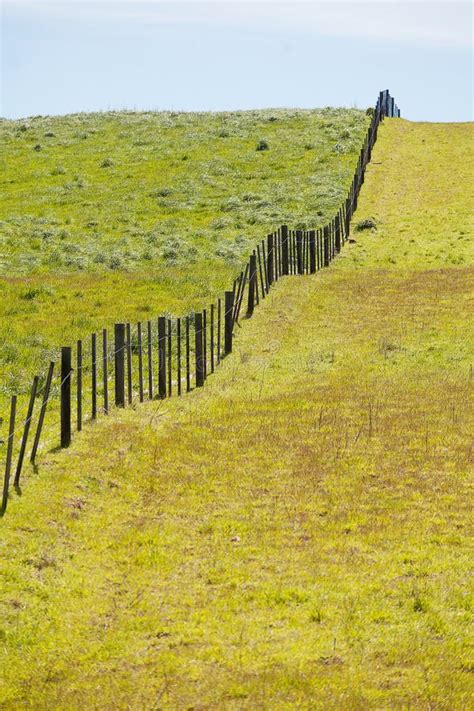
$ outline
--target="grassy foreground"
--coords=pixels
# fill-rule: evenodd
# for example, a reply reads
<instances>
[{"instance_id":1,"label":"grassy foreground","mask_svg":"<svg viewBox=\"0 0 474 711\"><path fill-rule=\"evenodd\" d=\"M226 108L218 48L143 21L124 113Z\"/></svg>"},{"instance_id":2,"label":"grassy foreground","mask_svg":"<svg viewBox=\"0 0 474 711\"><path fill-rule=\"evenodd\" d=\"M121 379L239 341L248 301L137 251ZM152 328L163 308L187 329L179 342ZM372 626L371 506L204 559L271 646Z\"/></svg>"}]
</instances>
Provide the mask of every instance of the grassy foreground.
<instances>
[{"instance_id":1,"label":"grassy foreground","mask_svg":"<svg viewBox=\"0 0 474 711\"><path fill-rule=\"evenodd\" d=\"M374 218L378 229L353 234L356 240L330 268L317 276L284 279L238 334L237 349L203 390L183 399L116 414L84 432L68 452L52 455L28 478L22 498L13 501L1 524L0 704L2 708L67 709L365 709L398 708L450 710L469 708L472 688L472 652L468 632L472 600L469 589L469 496L471 460L469 393L472 386L471 346L466 322L473 272L468 251L470 171L468 157L473 126L413 124L396 120L384 122L361 196L357 219Z\"/></svg>"},{"instance_id":2,"label":"grassy foreground","mask_svg":"<svg viewBox=\"0 0 474 711\"><path fill-rule=\"evenodd\" d=\"M8 396L27 392L35 373L43 372L61 345L67 345L119 320L135 322L167 313L181 315L199 307L229 286L251 248L285 221L293 226L321 225L332 216L348 189L368 120L363 110L327 109L317 110L275 110L222 113L123 113L81 114L62 117L36 117L23 121L0 121L2 163L0 224L0 417Z\"/></svg>"}]
</instances>

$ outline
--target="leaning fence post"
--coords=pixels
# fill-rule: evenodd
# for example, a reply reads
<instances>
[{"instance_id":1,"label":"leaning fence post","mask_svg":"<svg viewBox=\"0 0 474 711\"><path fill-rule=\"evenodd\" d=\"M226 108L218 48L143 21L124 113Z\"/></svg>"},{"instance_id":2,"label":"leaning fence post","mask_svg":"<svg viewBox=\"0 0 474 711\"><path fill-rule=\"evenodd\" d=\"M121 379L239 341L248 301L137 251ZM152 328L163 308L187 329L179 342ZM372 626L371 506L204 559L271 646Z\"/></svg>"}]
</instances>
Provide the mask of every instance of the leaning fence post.
<instances>
[{"instance_id":1,"label":"leaning fence post","mask_svg":"<svg viewBox=\"0 0 474 711\"><path fill-rule=\"evenodd\" d=\"M247 316L249 317L253 315L255 305L256 283L257 272L256 263L256 257L255 253L250 256L249 263L249 276L248 299Z\"/></svg>"},{"instance_id":2,"label":"leaning fence post","mask_svg":"<svg viewBox=\"0 0 474 711\"><path fill-rule=\"evenodd\" d=\"M9 485L11 469L13 450L15 426L16 410L17 396L15 395L11 397L11 401L9 431L7 446L7 450L2 499L2 504L0 514L2 515L6 512L8 497Z\"/></svg>"},{"instance_id":3,"label":"leaning fence post","mask_svg":"<svg viewBox=\"0 0 474 711\"><path fill-rule=\"evenodd\" d=\"M71 347L62 347L61 352L61 372L60 405L61 433L61 448L67 448L71 442L71 379L72 375L71 358Z\"/></svg>"},{"instance_id":4,"label":"leaning fence post","mask_svg":"<svg viewBox=\"0 0 474 711\"><path fill-rule=\"evenodd\" d=\"M224 326L224 355L229 355L232 351L233 323L234 291L226 291L225 294Z\"/></svg>"},{"instance_id":5,"label":"leaning fence post","mask_svg":"<svg viewBox=\"0 0 474 711\"><path fill-rule=\"evenodd\" d=\"M20 477L30 429L33 415L34 404L39 380L39 376L35 376L33 380L26 420L25 420L18 461L15 475L14 484L16 488L19 485Z\"/></svg>"},{"instance_id":6,"label":"leaning fence post","mask_svg":"<svg viewBox=\"0 0 474 711\"><path fill-rule=\"evenodd\" d=\"M114 327L114 336L115 340L114 345L115 369L115 403L116 407L125 407L125 323L117 323Z\"/></svg>"},{"instance_id":7,"label":"leaning fence post","mask_svg":"<svg viewBox=\"0 0 474 711\"><path fill-rule=\"evenodd\" d=\"M195 313L195 360L196 382L196 387L202 387L204 384L203 349L203 317L202 313Z\"/></svg>"},{"instance_id":8,"label":"leaning fence post","mask_svg":"<svg viewBox=\"0 0 474 711\"><path fill-rule=\"evenodd\" d=\"M30 462L34 464L40 439L50 392L55 363L51 361L50 364L47 377L43 394L43 398L36 430L33 446L30 457Z\"/></svg>"},{"instance_id":9,"label":"leaning fence post","mask_svg":"<svg viewBox=\"0 0 474 711\"><path fill-rule=\"evenodd\" d=\"M158 342L159 364L158 394L160 399L166 398L167 383L166 372L166 317L158 317Z\"/></svg>"}]
</instances>

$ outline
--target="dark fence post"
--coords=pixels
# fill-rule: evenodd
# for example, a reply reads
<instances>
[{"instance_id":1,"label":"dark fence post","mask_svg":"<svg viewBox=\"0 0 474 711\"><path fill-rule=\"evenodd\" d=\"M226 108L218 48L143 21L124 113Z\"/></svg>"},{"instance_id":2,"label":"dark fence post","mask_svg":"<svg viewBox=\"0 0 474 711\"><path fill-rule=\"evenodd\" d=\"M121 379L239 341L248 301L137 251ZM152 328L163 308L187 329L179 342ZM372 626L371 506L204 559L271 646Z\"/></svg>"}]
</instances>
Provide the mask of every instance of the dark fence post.
<instances>
[{"instance_id":1,"label":"dark fence post","mask_svg":"<svg viewBox=\"0 0 474 711\"><path fill-rule=\"evenodd\" d=\"M104 413L108 415L109 409L108 384L108 340L107 329L103 329L102 338L102 343L103 375L103 391Z\"/></svg>"},{"instance_id":2,"label":"dark fence post","mask_svg":"<svg viewBox=\"0 0 474 711\"><path fill-rule=\"evenodd\" d=\"M247 263L243 277L243 282L242 280L243 286L240 292L240 297L234 301L234 308L233 323L238 322L239 316L244 294L245 287L249 270L249 264Z\"/></svg>"},{"instance_id":3,"label":"dark fence post","mask_svg":"<svg viewBox=\"0 0 474 711\"><path fill-rule=\"evenodd\" d=\"M324 252L323 259L323 264L325 267L329 266L329 260L330 262L329 253L329 228L327 224L323 229L323 248Z\"/></svg>"},{"instance_id":4,"label":"dark fence post","mask_svg":"<svg viewBox=\"0 0 474 711\"><path fill-rule=\"evenodd\" d=\"M36 430L33 446L30 457L30 462L34 464L42 430L47 407L55 364L54 362L50 362L50 364L47 377L43 394L43 398Z\"/></svg>"},{"instance_id":5,"label":"dark fence post","mask_svg":"<svg viewBox=\"0 0 474 711\"><path fill-rule=\"evenodd\" d=\"M309 234L309 270L312 275L316 272L316 248L315 231L311 230Z\"/></svg>"},{"instance_id":6,"label":"dark fence post","mask_svg":"<svg viewBox=\"0 0 474 711\"><path fill-rule=\"evenodd\" d=\"M190 359L190 321L189 316L186 316L185 327L185 343L186 365L186 390L188 393L191 389Z\"/></svg>"},{"instance_id":7,"label":"dark fence post","mask_svg":"<svg viewBox=\"0 0 474 711\"><path fill-rule=\"evenodd\" d=\"M195 349L196 383L196 387L202 387L204 383L203 351L203 317L202 313L195 313Z\"/></svg>"},{"instance_id":8,"label":"dark fence post","mask_svg":"<svg viewBox=\"0 0 474 711\"><path fill-rule=\"evenodd\" d=\"M288 232L288 228L286 224L281 227L281 237L282 241L281 245L282 253L282 271L283 275L289 275L289 265Z\"/></svg>"},{"instance_id":9,"label":"dark fence post","mask_svg":"<svg viewBox=\"0 0 474 711\"><path fill-rule=\"evenodd\" d=\"M152 324L150 320L147 323L147 349L148 371L148 390L149 400L153 400L153 372L152 349Z\"/></svg>"},{"instance_id":10,"label":"dark fence post","mask_svg":"<svg viewBox=\"0 0 474 711\"><path fill-rule=\"evenodd\" d=\"M220 364L221 356L221 313L222 309L221 304L221 298L218 298L218 305L217 328L217 364Z\"/></svg>"},{"instance_id":11,"label":"dark fence post","mask_svg":"<svg viewBox=\"0 0 474 711\"><path fill-rule=\"evenodd\" d=\"M133 392L132 369L132 355L131 332L131 327L130 323L126 323L126 342L127 364L127 386L128 404L131 404L133 399Z\"/></svg>"},{"instance_id":12,"label":"dark fence post","mask_svg":"<svg viewBox=\"0 0 474 711\"><path fill-rule=\"evenodd\" d=\"M94 421L97 417L97 338L94 332L91 337L91 407L91 417Z\"/></svg>"},{"instance_id":13,"label":"dark fence post","mask_svg":"<svg viewBox=\"0 0 474 711\"><path fill-rule=\"evenodd\" d=\"M24 429L20 449L15 476L14 483L16 487L19 485L20 477L26 449L29 432L33 415L34 404L39 380L39 376L35 376L33 380L28 409L24 425Z\"/></svg>"},{"instance_id":14,"label":"dark fence post","mask_svg":"<svg viewBox=\"0 0 474 711\"><path fill-rule=\"evenodd\" d=\"M260 279L261 289L262 299L264 299L266 295L266 291L262 267L262 262L261 257L260 246L261 245L257 244L257 255L258 267Z\"/></svg>"},{"instance_id":15,"label":"dark fence post","mask_svg":"<svg viewBox=\"0 0 474 711\"><path fill-rule=\"evenodd\" d=\"M214 373L215 368L214 347L214 319L215 305L211 303L210 308L210 355L211 373Z\"/></svg>"},{"instance_id":16,"label":"dark fence post","mask_svg":"<svg viewBox=\"0 0 474 711\"><path fill-rule=\"evenodd\" d=\"M337 213L335 219L335 253L339 253L341 249L341 240L340 219L340 215L341 214Z\"/></svg>"},{"instance_id":17,"label":"dark fence post","mask_svg":"<svg viewBox=\"0 0 474 711\"><path fill-rule=\"evenodd\" d=\"M225 291L225 298L224 321L224 355L229 355L232 351L233 325L233 317L234 295L234 291Z\"/></svg>"},{"instance_id":18,"label":"dark fence post","mask_svg":"<svg viewBox=\"0 0 474 711\"><path fill-rule=\"evenodd\" d=\"M177 384L178 396L181 396L182 392L182 388L181 379L182 375L181 360L181 318L177 318L177 379Z\"/></svg>"},{"instance_id":19,"label":"dark fence post","mask_svg":"<svg viewBox=\"0 0 474 711\"><path fill-rule=\"evenodd\" d=\"M167 345L167 365L168 387L168 397L172 397L172 319L168 319Z\"/></svg>"},{"instance_id":20,"label":"dark fence post","mask_svg":"<svg viewBox=\"0 0 474 711\"><path fill-rule=\"evenodd\" d=\"M203 329L202 327L203 335L202 339L203 343L203 361L204 379L207 379L207 313L206 309L203 309Z\"/></svg>"},{"instance_id":21,"label":"dark fence post","mask_svg":"<svg viewBox=\"0 0 474 711\"><path fill-rule=\"evenodd\" d=\"M82 367L83 363L82 346L82 341L78 339L77 343L76 362L76 393L77 415L77 431L82 431L82 392L83 378Z\"/></svg>"},{"instance_id":22,"label":"dark fence post","mask_svg":"<svg viewBox=\"0 0 474 711\"><path fill-rule=\"evenodd\" d=\"M115 371L115 403L116 407L125 407L125 323L119 323L114 325L114 349Z\"/></svg>"},{"instance_id":23,"label":"dark fence post","mask_svg":"<svg viewBox=\"0 0 474 711\"><path fill-rule=\"evenodd\" d=\"M297 267L297 272L299 275L303 274L303 263L302 240L302 234L301 230L296 230L296 245Z\"/></svg>"},{"instance_id":24,"label":"dark fence post","mask_svg":"<svg viewBox=\"0 0 474 711\"><path fill-rule=\"evenodd\" d=\"M9 432L7 444L7 452L3 487L2 504L0 513L2 516L5 512L7 507L10 477L13 451L14 439L16 412L17 397L15 394L11 399L10 415Z\"/></svg>"},{"instance_id":25,"label":"dark fence post","mask_svg":"<svg viewBox=\"0 0 474 711\"><path fill-rule=\"evenodd\" d=\"M166 397L167 380L166 377L166 317L158 317L158 342L159 364L159 371L158 394L161 399Z\"/></svg>"},{"instance_id":26,"label":"dark fence post","mask_svg":"<svg viewBox=\"0 0 474 711\"><path fill-rule=\"evenodd\" d=\"M61 391L60 395L61 399L60 407L61 429L61 448L67 448L71 442L71 379L72 375L71 358L71 347L62 347L61 352Z\"/></svg>"},{"instance_id":27,"label":"dark fence post","mask_svg":"<svg viewBox=\"0 0 474 711\"><path fill-rule=\"evenodd\" d=\"M256 285L257 272L256 263L256 257L255 253L250 256L249 265L249 278L248 299L247 316L249 317L253 315L255 303Z\"/></svg>"},{"instance_id":28,"label":"dark fence post","mask_svg":"<svg viewBox=\"0 0 474 711\"><path fill-rule=\"evenodd\" d=\"M137 324L138 356L138 368L139 390L139 400L142 404L144 400L143 370L143 357L142 334L142 325L140 321Z\"/></svg>"},{"instance_id":29,"label":"dark fence post","mask_svg":"<svg viewBox=\"0 0 474 711\"><path fill-rule=\"evenodd\" d=\"M267 236L267 257L268 279L268 285L271 286L274 280L274 237L272 233Z\"/></svg>"}]
</instances>

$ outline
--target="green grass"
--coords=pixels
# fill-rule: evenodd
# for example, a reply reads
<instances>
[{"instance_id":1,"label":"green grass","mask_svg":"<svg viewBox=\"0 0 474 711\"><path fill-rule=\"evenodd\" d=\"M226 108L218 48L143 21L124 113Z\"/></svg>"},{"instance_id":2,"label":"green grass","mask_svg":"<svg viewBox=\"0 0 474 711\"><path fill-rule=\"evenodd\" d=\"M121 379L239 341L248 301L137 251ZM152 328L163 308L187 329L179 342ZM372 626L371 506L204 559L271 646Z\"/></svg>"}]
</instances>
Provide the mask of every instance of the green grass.
<instances>
[{"instance_id":1,"label":"green grass","mask_svg":"<svg viewBox=\"0 0 474 711\"><path fill-rule=\"evenodd\" d=\"M378 228L360 231L330 268L313 277L284 278L238 333L235 351L200 393L117 413L78 435L70 451L43 456L37 473L27 472L22 498L13 496L1 525L1 697L4 708L85 709L367 709L396 708L458 710L469 708L472 689L471 595L468 586L472 455L469 398L472 387L471 344L466 321L473 271L466 237L473 233L468 209L471 175L467 157L472 145L472 125L413 124L389 119L382 126L354 221L374 218Z\"/></svg>"},{"instance_id":2,"label":"green grass","mask_svg":"<svg viewBox=\"0 0 474 711\"><path fill-rule=\"evenodd\" d=\"M155 113L112 113L35 118L0 122L0 137L3 148L0 220L0 415L9 395L28 392L34 373L44 371L52 354L57 357L58 349L118 320L137 321L168 312L178 316L200 307L230 285L245 256L266 234L286 222L302 227L322 224L333 215L346 193L369 119L362 110L327 109L319 110L274 110L211 114ZM256 150L261 139L267 143L268 150Z\"/></svg>"}]
</instances>

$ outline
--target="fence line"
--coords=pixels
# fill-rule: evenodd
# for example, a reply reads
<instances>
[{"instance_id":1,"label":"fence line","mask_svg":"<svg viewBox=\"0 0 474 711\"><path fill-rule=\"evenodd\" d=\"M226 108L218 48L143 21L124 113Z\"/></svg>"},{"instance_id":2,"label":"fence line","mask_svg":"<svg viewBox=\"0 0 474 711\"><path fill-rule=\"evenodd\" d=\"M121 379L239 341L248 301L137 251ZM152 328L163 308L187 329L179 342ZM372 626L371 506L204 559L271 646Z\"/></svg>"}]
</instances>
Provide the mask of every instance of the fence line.
<instances>
[{"instance_id":1,"label":"fence line","mask_svg":"<svg viewBox=\"0 0 474 711\"><path fill-rule=\"evenodd\" d=\"M74 419L77 431L82 431L84 422L96 420L100 412L105 415L110 413L109 384L112 379L115 407L120 408L149 399L172 397L175 384L177 397L193 388L203 387L206 380L232 351L234 329L239 320L244 296L247 291L245 314L250 319L256 308L282 276L312 274L329 265L349 238L350 221L357 207L358 197L377 136L379 124L386 117L399 117L401 112L386 89L380 93L359 156L352 181L347 196L334 216L324 227L316 230L291 230L284 224L258 243L230 289L210 304L209 308L185 317L184 326L184 378L183 369L182 318L170 319L160 315L156 322L156 331L151 320L145 324L117 323L114 327L114 344L110 349L107 329L102 329L102 354L98 353L96 332L91 335L90 363L84 361L83 340L76 343L75 408L72 399L73 374L71 346L62 347L59 383L54 390L59 392L60 447L65 448L71 445ZM5 513L7 506L16 432L17 396L11 396L9 429L0 516ZM26 418L23 423L19 454L14 479L15 488L19 490L21 473L38 392L38 383L44 374L34 376ZM51 362L48 367L30 460L35 465L48 406L52 398L55 363ZM85 386L85 377L90 374L90 389ZM86 405L90 406L90 418L85 417ZM97 407L102 394L103 408ZM102 379L101 393L98 384L100 374ZM190 336L194 326L194 339Z\"/></svg>"}]
</instances>

